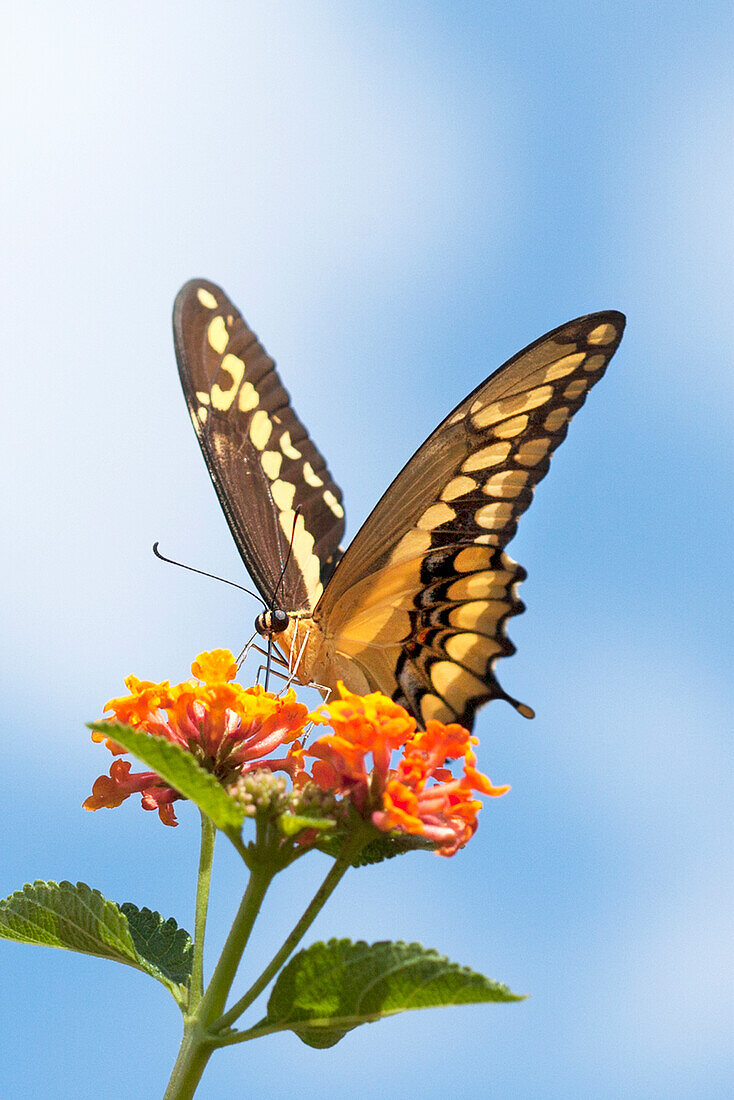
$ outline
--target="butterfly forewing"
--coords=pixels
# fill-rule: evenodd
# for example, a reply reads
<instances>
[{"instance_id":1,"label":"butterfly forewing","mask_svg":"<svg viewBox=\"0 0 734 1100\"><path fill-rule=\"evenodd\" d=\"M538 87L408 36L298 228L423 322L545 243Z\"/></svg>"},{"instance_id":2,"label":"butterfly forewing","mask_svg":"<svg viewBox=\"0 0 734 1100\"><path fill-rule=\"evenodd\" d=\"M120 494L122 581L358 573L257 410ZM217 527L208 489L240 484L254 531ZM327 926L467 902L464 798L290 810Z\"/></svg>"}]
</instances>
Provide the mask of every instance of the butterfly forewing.
<instances>
[{"instance_id":1,"label":"butterfly forewing","mask_svg":"<svg viewBox=\"0 0 734 1100\"><path fill-rule=\"evenodd\" d=\"M218 286L199 278L184 285L174 305L174 339L180 375L191 417L211 476L241 555L268 605L277 591L277 602L288 610L313 609L340 555L339 545L344 529L343 498L326 465L291 406L289 396L279 378L273 362L230 300Z\"/></svg>"},{"instance_id":2,"label":"butterfly forewing","mask_svg":"<svg viewBox=\"0 0 734 1100\"><path fill-rule=\"evenodd\" d=\"M506 619L524 610L515 590L526 572L503 551L515 532L518 518L529 505L534 488L547 472L551 455L564 438L571 418L583 403L589 389L600 379L623 334L624 316L613 311L581 317L546 335L507 362L458 406L420 448L391 485L349 547L313 615L340 661L353 665L366 683L398 699L423 723L433 717L471 727L477 706L492 698L506 698L529 717L533 711L508 697L492 672L497 659L515 651L505 632Z\"/></svg>"}]
</instances>

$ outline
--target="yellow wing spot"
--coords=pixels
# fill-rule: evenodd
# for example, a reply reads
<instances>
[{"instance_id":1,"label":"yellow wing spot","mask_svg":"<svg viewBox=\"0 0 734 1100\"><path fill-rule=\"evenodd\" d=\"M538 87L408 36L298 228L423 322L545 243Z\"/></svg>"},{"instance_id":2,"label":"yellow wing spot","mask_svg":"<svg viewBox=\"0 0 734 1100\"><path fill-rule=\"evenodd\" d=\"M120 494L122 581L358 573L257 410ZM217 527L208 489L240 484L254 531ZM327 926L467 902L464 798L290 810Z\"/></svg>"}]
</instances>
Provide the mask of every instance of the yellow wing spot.
<instances>
[{"instance_id":1,"label":"yellow wing spot","mask_svg":"<svg viewBox=\"0 0 734 1100\"><path fill-rule=\"evenodd\" d=\"M484 447L468 457L462 465L461 469L465 472L469 473L488 468L501 462L507 457L511 449L511 443L503 442Z\"/></svg>"},{"instance_id":2,"label":"yellow wing spot","mask_svg":"<svg viewBox=\"0 0 734 1100\"><path fill-rule=\"evenodd\" d=\"M446 503L440 502L430 506L423 514L418 521L416 525L420 530L429 531L455 518L456 514L455 510Z\"/></svg>"},{"instance_id":3,"label":"yellow wing spot","mask_svg":"<svg viewBox=\"0 0 734 1100\"><path fill-rule=\"evenodd\" d=\"M520 446L515 456L516 461L521 464L527 466L535 466L539 461L543 459L549 450L551 445L551 440L543 436L542 438L534 439L527 441Z\"/></svg>"},{"instance_id":4,"label":"yellow wing spot","mask_svg":"<svg viewBox=\"0 0 734 1100\"><path fill-rule=\"evenodd\" d=\"M491 559L491 551L471 544L457 553L453 560L453 568L460 573L477 572L475 571L486 569Z\"/></svg>"},{"instance_id":5,"label":"yellow wing spot","mask_svg":"<svg viewBox=\"0 0 734 1100\"><path fill-rule=\"evenodd\" d=\"M474 537L473 542L477 545L488 545L495 546L499 545L499 535L495 534L482 534Z\"/></svg>"},{"instance_id":6,"label":"yellow wing spot","mask_svg":"<svg viewBox=\"0 0 734 1100\"><path fill-rule=\"evenodd\" d=\"M207 332L209 344L214 351L221 355L224 352L227 346L229 338L226 328L224 319L220 314L210 321Z\"/></svg>"},{"instance_id":7,"label":"yellow wing spot","mask_svg":"<svg viewBox=\"0 0 734 1100\"><path fill-rule=\"evenodd\" d=\"M530 389L523 395L502 400L496 403L505 416L529 411L544 404L552 398L553 392L553 387L547 384Z\"/></svg>"},{"instance_id":8,"label":"yellow wing spot","mask_svg":"<svg viewBox=\"0 0 734 1100\"><path fill-rule=\"evenodd\" d=\"M477 510L475 514L475 521L481 528L497 530L503 528L508 521L511 520L513 512L513 505L510 503L487 504Z\"/></svg>"},{"instance_id":9,"label":"yellow wing spot","mask_svg":"<svg viewBox=\"0 0 734 1100\"><path fill-rule=\"evenodd\" d=\"M449 615L449 621L452 626L458 629L474 631L490 634L494 634L501 619L506 616L510 609L509 603L497 600L474 600L452 609ZM501 649L500 644L492 640L491 644L495 645L498 653Z\"/></svg>"},{"instance_id":10,"label":"yellow wing spot","mask_svg":"<svg viewBox=\"0 0 734 1100\"><path fill-rule=\"evenodd\" d=\"M209 406L210 402L210 396L207 392L201 391L196 391L196 397L200 404Z\"/></svg>"},{"instance_id":11,"label":"yellow wing spot","mask_svg":"<svg viewBox=\"0 0 734 1100\"><path fill-rule=\"evenodd\" d=\"M259 403L259 395L251 381L245 381L240 390L238 401L238 406L241 412L246 412L251 411L257 407Z\"/></svg>"},{"instance_id":12,"label":"yellow wing spot","mask_svg":"<svg viewBox=\"0 0 734 1100\"><path fill-rule=\"evenodd\" d=\"M480 596L486 599L503 596L507 588L507 579L502 580L509 575L502 571L485 570L463 576L452 582L447 591L448 598L453 601L477 600Z\"/></svg>"},{"instance_id":13,"label":"yellow wing spot","mask_svg":"<svg viewBox=\"0 0 734 1100\"><path fill-rule=\"evenodd\" d=\"M393 551L389 560L390 564L397 564L417 557L421 557L427 552L431 545L431 538L430 533L417 529L410 529L401 539Z\"/></svg>"},{"instance_id":14,"label":"yellow wing spot","mask_svg":"<svg viewBox=\"0 0 734 1100\"><path fill-rule=\"evenodd\" d=\"M546 418L544 422L544 428L551 432L556 432L569 420L569 408L562 406L553 410Z\"/></svg>"},{"instance_id":15,"label":"yellow wing spot","mask_svg":"<svg viewBox=\"0 0 734 1100\"><path fill-rule=\"evenodd\" d=\"M613 342L616 336L616 329L612 324L604 323L594 328L589 334L587 338L587 343L595 345L607 345Z\"/></svg>"},{"instance_id":16,"label":"yellow wing spot","mask_svg":"<svg viewBox=\"0 0 734 1100\"><path fill-rule=\"evenodd\" d=\"M218 382L212 386L211 399L213 407L220 411L227 411L233 403L235 396L244 375L245 365L241 359L231 354L226 354L222 360L220 370L230 375L231 385L223 389Z\"/></svg>"},{"instance_id":17,"label":"yellow wing spot","mask_svg":"<svg viewBox=\"0 0 734 1100\"><path fill-rule=\"evenodd\" d=\"M571 373L580 366L585 358L585 353L579 352L568 355L549 364L544 371L544 381L549 382L564 377Z\"/></svg>"},{"instance_id":18,"label":"yellow wing spot","mask_svg":"<svg viewBox=\"0 0 734 1100\"><path fill-rule=\"evenodd\" d=\"M528 373L524 374L512 385L507 388L507 398L525 393L534 388L556 380L570 374L582 364L586 357L586 352L575 352L542 363Z\"/></svg>"},{"instance_id":19,"label":"yellow wing spot","mask_svg":"<svg viewBox=\"0 0 734 1100\"><path fill-rule=\"evenodd\" d=\"M295 485L277 478L271 485L271 493L276 505L281 513L292 511L292 507L295 494Z\"/></svg>"},{"instance_id":20,"label":"yellow wing spot","mask_svg":"<svg viewBox=\"0 0 734 1100\"><path fill-rule=\"evenodd\" d=\"M484 676L490 657L496 653L495 644L492 640L480 634L474 633L463 633L450 636L444 645L447 653L453 660L465 665L480 675Z\"/></svg>"},{"instance_id":21,"label":"yellow wing spot","mask_svg":"<svg viewBox=\"0 0 734 1100\"><path fill-rule=\"evenodd\" d=\"M250 423L249 432L250 439L254 446L259 450L264 450L272 432L272 425L268 413L262 409L258 409L253 415Z\"/></svg>"},{"instance_id":22,"label":"yellow wing spot","mask_svg":"<svg viewBox=\"0 0 734 1100\"><path fill-rule=\"evenodd\" d=\"M198 416L201 423L205 425L207 418L208 414L208 410L205 406L200 406L198 410Z\"/></svg>"},{"instance_id":23,"label":"yellow wing spot","mask_svg":"<svg viewBox=\"0 0 734 1100\"><path fill-rule=\"evenodd\" d=\"M520 470L510 469L491 476L483 486L483 493L492 496L511 498L518 496L529 480L529 472Z\"/></svg>"},{"instance_id":24,"label":"yellow wing spot","mask_svg":"<svg viewBox=\"0 0 734 1100\"><path fill-rule=\"evenodd\" d=\"M579 378L574 380L564 389L563 394L564 398L568 400L574 400L582 394L588 387L590 379L585 378Z\"/></svg>"},{"instance_id":25,"label":"yellow wing spot","mask_svg":"<svg viewBox=\"0 0 734 1100\"><path fill-rule=\"evenodd\" d=\"M292 536L292 553L304 577L305 584L311 600L314 605L323 590L320 580L320 561L313 551L315 539L313 535L306 529L303 517L292 510L280 511L279 520L282 530L290 542Z\"/></svg>"},{"instance_id":26,"label":"yellow wing spot","mask_svg":"<svg viewBox=\"0 0 734 1100\"><path fill-rule=\"evenodd\" d=\"M318 476L314 471L310 463L306 461L303 466L303 473L304 479L308 485L315 487L321 486L324 484L323 479Z\"/></svg>"},{"instance_id":27,"label":"yellow wing spot","mask_svg":"<svg viewBox=\"0 0 734 1100\"><path fill-rule=\"evenodd\" d=\"M324 490L323 497L324 501L338 519L344 517L344 510L336 497L331 490Z\"/></svg>"},{"instance_id":28,"label":"yellow wing spot","mask_svg":"<svg viewBox=\"0 0 734 1100\"><path fill-rule=\"evenodd\" d=\"M475 400L470 407L469 412L470 415L473 416L483 408L486 403L487 402L480 397Z\"/></svg>"},{"instance_id":29,"label":"yellow wing spot","mask_svg":"<svg viewBox=\"0 0 734 1100\"><path fill-rule=\"evenodd\" d=\"M265 450L261 456L261 464L266 474L270 480L274 480L278 477L283 458L280 453L270 450Z\"/></svg>"},{"instance_id":30,"label":"yellow wing spot","mask_svg":"<svg viewBox=\"0 0 734 1100\"><path fill-rule=\"evenodd\" d=\"M218 304L216 299L206 288L200 287L197 291L197 298L201 305L209 309L216 309Z\"/></svg>"},{"instance_id":31,"label":"yellow wing spot","mask_svg":"<svg viewBox=\"0 0 734 1100\"><path fill-rule=\"evenodd\" d=\"M529 390L523 394L492 403L475 415L472 419L474 426L479 429L489 426L505 419L509 416L525 412L536 408L549 401L553 394L553 389L549 384Z\"/></svg>"},{"instance_id":32,"label":"yellow wing spot","mask_svg":"<svg viewBox=\"0 0 734 1100\"><path fill-rule=\"evenodd\" d=\"M600 369L606 364L608 360L606 355L602 354L590 355L584 364L584 371L591 373Z\"/></svg>"},{"instance_id":33,"label":"yellow wing spot","mask_svg":"<svg viewBox=\"0 0 734 1100\"><path fill-rule=\"evenodd\" d=\"M448 421L449 425L453 426L459 423L463 420L465 415L463 411L458 411L452 415Z\"/></svg>"},{"instance_id":34,"label":"yellow wing spot","mask_svg":"<svg viewBox=\"0 0 734 1100\"><path fill-rule=\"evenodd\" d=\"M436 662L430 666L430 674L431 680L437 691L456 712L461 713L464 709L468 699L475 696L487 696L487 690L484 682L449 660Z\"/></svg>"},{"instance_id":35,"label":"yellow wing spot","mask_svg":"<svg viewBox=\"0 0 734 1100\"><path fill-rule=\"evenodd\" d=\"M290 434L288 431L284 431L280 439L280 448L285 456L291 459L297 459L302 457L301 452L292 445Z\"/></svg>"},{"instance_id":36,"label":"yellow wing spot","mask_svg":"<svg viewBox=\"0 0 734 1100\"><path fill-rule=\"evenodd\" d=\"M477 488L477 482L472 478L465 476L457 476L450 481L443 490L440 495L442 501L450 501L467 494Z\"/></svg>"},{"instance_id":37,"label":"yellow wing spot","mask_svg":"<svg viewBox=\"0 0 734 1100\"><path fill-rule=\"evenodd\" d=\"M529 417L525 414L522 414L499 424L494 427L494 434L501 439L512 438L522 433L527 426Z\"/></svg>"},{"instance_id":38,"label":"yellow wing spot","mask_svg":"<svg viewBox=\"0 0 734 1100\"><path fill-rule=\"evenodd\" d=\"M456 715L443 702L434 695L430 693L425 693L421 698L420 703L421 715L425 723L431 720L440 721L447 724L455 721Z\"/></svg>"}]
</instances>

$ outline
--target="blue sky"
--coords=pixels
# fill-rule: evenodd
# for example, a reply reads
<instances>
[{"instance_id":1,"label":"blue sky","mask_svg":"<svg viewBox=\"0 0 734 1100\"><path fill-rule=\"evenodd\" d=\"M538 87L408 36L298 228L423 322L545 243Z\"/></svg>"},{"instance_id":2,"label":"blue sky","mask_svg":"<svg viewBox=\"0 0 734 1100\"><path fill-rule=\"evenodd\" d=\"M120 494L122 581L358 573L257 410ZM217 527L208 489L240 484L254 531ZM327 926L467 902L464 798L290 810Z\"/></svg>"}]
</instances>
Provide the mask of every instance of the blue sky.
<instances>
[{"instance_id":1,"label":"blue sky","mask_svg":"<svg viewBox=\"0 0 734 1100\"><path fill-rule=\"evenodd\" d=\"M129 802L113 813L84 814L79 805L108 762L83 729L127 676L182 679L202 648L242 645L256 611L252 600L154 561L150 545L237 580L244 577L180 396L169 327L173 295L190 276L206 276L224 285L277 360L296 407L345 491L351 535L395 473L446 412L507 357L551 327L596 308L626 311L628 331L607 375L580 414L510 549L530 574L521 591L529 610L510 627L519 652L501 668L502 685L537 709L533 724L496 702L477 721L483 770L514 789L485 809L477 838L452 861L419 855L353 874L320 917L310 938L417 939L532 996L524 1004L411 1014L356 1031L330 1052L311 1051L287 1034L218 1055L199 1095L317 1096L347 1088L363 1097L444 1097L453 1089L517 1098L721 1097L733 1089L731 752L732 416L734 410L732 244L734 18L729 4L227 3L154 5L35 4L9 11L2 49L2 321L7 379L3 428L2 667L4 761L0 781L6 842L0 866L0 897L33 878L84 880L116 900L151 906L191 927L197 820L189 806L171 831ZM86 1097L161 1094L179 1042L178 1011L143 975L86 957L2 943L0 1096ZM326 870L320 856L277 883L255 950L267 953ZM220 845L211 941L225 933L242 879L238 862Z\"/></svg>"}]
</instances>

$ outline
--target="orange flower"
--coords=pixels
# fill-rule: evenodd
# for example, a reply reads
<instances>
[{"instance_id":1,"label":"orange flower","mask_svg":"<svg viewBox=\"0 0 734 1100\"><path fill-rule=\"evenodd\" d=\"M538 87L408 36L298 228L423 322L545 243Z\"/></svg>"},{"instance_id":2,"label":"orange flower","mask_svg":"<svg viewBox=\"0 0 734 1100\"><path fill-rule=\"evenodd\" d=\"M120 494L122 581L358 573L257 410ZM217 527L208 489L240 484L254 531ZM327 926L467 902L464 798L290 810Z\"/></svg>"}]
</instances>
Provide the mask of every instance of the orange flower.
<instances>
[{"instance_id":1,"label":"orange flower","mask_svg":"<svg viewBox=\"0 0 734 1100\"><path fill-rule=\"evenodd\" d=\"M416 728L416 721L400 706L380 692L359 696L348 691L340 681L338 686L341 698L324 707L314 717L317 722L333 726L334 734L322 737L304 751L318 760L313 767L313 778L322 788L348 795L360 813L364 812L372 795L378 794L384 789L393 750L403 745ZM372 755L373 771L368 772L365 757L368 753Z\"/></svg>"},{"instance_id":2,"label":"orange flower","mask_svg":"<svg viewBox=\"0 0 734 1100\"><path fill-rule=\"evenodd\" d=\"M225 649L200 654L191 666L195 678L170 687L168 681L158 684L129 677L125 682L131 695L109 701L105 707L116 720L173 742L193 754L200 764L215 775L225 785L230 785L240 776L262 765L262 758L300 735L309 717L306 706L297 702L292 690L280 698L258 686L248 689L230 682L238 670L232 654ZM117 806L133 793L141 793L143 809L157 809L164 824L177 824L171 803L181 796L153 772L131 773L131 765L125 761L114 761L109 776L100 776L84 805L88 810ZM105 741L114 755L127 751L102 733L93 732L93 741Z\"/></svg>"},{"instance_id":3,"label":"orange flower","mask_svg":"<svg viewBox=\"0 0 734 1100\"><path fill-rule=\"evenodd\" d=\"M499 796L510 788L496 787L476 768L475 739L461 725L429 721L425 730L418 730L416 720L402 707L378 691L361 697L339 685L339 698L310 715L291 689L281 698L258 686L247 689L232 681L238 670L231 653L225 649L201 654L192 664L193 679L174 685L144 681L131 676L126 681L130 695L112 700L105 706L112 718L179 745L232 791L252 800L264 772L286 772L292 783L292 806L305 799L332 797L335 816L346 824L349 805L378 829L422 836L434 843L439 854L452 855L474 835L481 803L475 795ZM133 773L129 762L115 759L108 774L98 777L84 805L88 810L118 806L133 793L141 794L143 808L157 811L164 824L177 825L172 803L182 796L153 771ZM302 738L307 722L332 728L308 747ZM96 731L93 740L104 741L115 756L127 750ZM462 774L455 778L447 763L462 760ZM285 756L270 756L285 744L288 748ZM396 767L391 766L394 751L402 751ZM299 841L310 843L317 835L309 833ZM307 771L306 758L313 758L312 775Z\"/></svg>"},{"instance_id":4,"label":"orange flower","mask_svg":"<svg viewBox=\"0 0 734 1100\"><path fill-rule=\"evenodd\" d=\"M372 822L382 830L397 828L408 833L419 834L436 843L438 853L445 856L452 855L467 843L477 828L477 815L482 803L471 796L475 792L497 797L509 790L509 786L495 787L488 778L476 770L476 758L471 746L478 741L458 724L447 725L431 720L405 747L403 758L387 783L383 798L385 809L372 813ZM457 780L446 766L447 760L464 757L464 775Z\"/></svg>"},{"instance_id":5,"label":"orange flower","mask_svg":"<svg viewBox=\"0 0 734 1100\"><path fill-rule=\"evenodd\" d=\"M425 731L416 730L416 722L403 708L378 692L361 698L339 685L341 700L321 708L319 721L329 723L336 732L321 738L300 752L316 758L312 777L322 788L347 796L361 815L383 831L397 830L423 836L437 844L439 854L452 855L470 839L477 827L477 814L482 804L472 796L474 792L497 797L510 788L493 786L490 780L476 769L476 757L471 747L478 742L462 726L429 721ZM446 763L459 757L464 759L463 777L455 779ZM404 752L396 770L390 768L392 752L402 746ZM373 769L368 770L365 756L372 754Z\"/></svg>"}]
</instances>

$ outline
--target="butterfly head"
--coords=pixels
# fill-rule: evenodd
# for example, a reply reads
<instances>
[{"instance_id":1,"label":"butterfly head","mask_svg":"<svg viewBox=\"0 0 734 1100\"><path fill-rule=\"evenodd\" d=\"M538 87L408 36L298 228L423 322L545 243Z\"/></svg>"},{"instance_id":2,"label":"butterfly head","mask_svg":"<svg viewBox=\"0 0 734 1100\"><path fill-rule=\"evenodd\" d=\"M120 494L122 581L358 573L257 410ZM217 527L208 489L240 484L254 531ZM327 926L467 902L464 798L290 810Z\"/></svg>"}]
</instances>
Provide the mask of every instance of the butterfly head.
<instances>
[{"instance_id":1,"label":"butterfly head","mask_svg":"<svg viewBox=\"0 0 734 1100\"><path fill-rule=\"evenodd\" d=\"M258 634L265 638L269 638L276 634L283 633L288 627L290 620L288 613L280 609L274 609L263 612L256 617L255 624L255 628Z\"/></svg>"}]
</instances>

